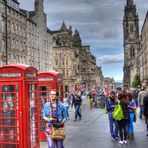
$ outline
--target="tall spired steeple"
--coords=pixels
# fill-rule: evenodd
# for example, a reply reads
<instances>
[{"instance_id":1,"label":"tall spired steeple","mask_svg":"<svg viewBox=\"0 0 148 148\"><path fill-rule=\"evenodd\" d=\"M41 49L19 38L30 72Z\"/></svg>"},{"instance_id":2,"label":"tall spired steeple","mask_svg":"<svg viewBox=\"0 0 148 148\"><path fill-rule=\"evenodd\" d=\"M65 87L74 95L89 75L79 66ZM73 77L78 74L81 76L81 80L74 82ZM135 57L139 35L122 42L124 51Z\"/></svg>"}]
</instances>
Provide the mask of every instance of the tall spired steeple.
<instances>
[{"instance_id":1,"label":"tall spired steeple","mask_svg":"<svg viewBox=\"0 0 148 148\"><path fill-rule=\"evenodd\" d=\"M130 38L130 34L133 33L135 33L133 34L137 37L135 38L139 38L139 19L138 14L136 9L136 5L134 5L133 0L127 0L127 5L125 6L124 15L123 23L124 31L124 36L127 40L129 36Z\"/></svg>"},{"instance_id":2,"label":"tall spired steeple","mask_svg":"<svg viewBox=\"0 0 148 148\"><path fill-rule=\"evenodd\" d=\"M133 5L133 0L127 0L127 6L129 6Z\"/></svg>"},{"instance_id":3,"label":"tall spired steeple","mask_svg":"<svg viewBox=\"0 0 148 148\"><path fill-rule=\"evenodd\" d=\"M126 87L130 87L134 79L134 77L137 71L138 67L138 59L139 41L139 19L138 14L136 9L136 5L134 4L133 0L127 0L127 3L124 10L123 27L124 46L124 84Z\"/></svg>"},{"instance_id":4,"label":"tall spired steeple","mask_svg":"<svg viewBox=\"0 0 148 148\"><path fill-rule=\"evenodd\" d=\"M36 13L43 12L44 12L44 0L35 0L34 8Z\"/></svg>"}]
</instances>

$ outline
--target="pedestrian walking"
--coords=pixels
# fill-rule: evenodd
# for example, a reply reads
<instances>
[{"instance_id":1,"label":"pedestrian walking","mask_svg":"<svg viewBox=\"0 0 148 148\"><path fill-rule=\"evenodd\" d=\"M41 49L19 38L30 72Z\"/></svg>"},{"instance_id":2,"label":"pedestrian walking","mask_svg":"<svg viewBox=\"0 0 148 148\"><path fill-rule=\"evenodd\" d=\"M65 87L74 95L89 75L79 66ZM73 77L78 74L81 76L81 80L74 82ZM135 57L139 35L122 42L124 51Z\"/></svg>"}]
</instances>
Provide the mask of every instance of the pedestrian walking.
<instances>
[{"instance_id":1,"label":"pedestrian walking","mask_svg":"<svg viewBox=\"0 0 148 148\"><path fill-rule=\"evenodd\" d=\"M122 120L118 121L118 125L119 129L120 140L119 143L121 144L125 144L123 143L127 144L127 129L126 131L127 124L129 117L128 108L129 102L126 97L125 91L121 91L120 93L119 91L118 97L120 104L122 108L124 118Z\"/></svg>"},{"instance_id":2,"label":"pedestrian walking","mask_svg":"<svg viewBox=\"0 0 148 148\"><path fill-rule=\"evenodd\" d=\"M145 136L148 136L148 96L147 94L144 98L143 102L144 112L145 121L147 130L147 135Z\"/></svg>"},{"instance_id":3,"label":"pedestrian walking","mask_svg":"<svg viewBox=\"0 0 148 148\"><path fill-rule=\"evenodd\" d=\"M93 103L94 101L93 96L91 92L89 92L88 97L88 103L91 110L93 107Z\"/></svg>"},{"instance_id":4,"label":"pedestrian walking","mask_svg":"<svg viewBox=\"0 0 148 148\"><path fill-rule=\"evenodd\" d=\"M76 91L74 96L73 94L72 103L71 107L73 107L74 105L75 111L75 116L74 121L77 121L77 118L79 115L79 119L80 121L82 117L80 109L81 103L82 105L82 100L80 94L79 96L77 92Z\"/></svg>"},{"instance_id":5,"label":"pedestrian walking","mask_svg":"<svg viewBox=\"0 0 148 148\"><path fill-rule=\"evenodd\" d=\"M44 106L43 114L43 118L46 122L47 120L47 127L45 132L48 144L48 148L64 148L63 144L63 140L59 139L61 140L56 139L58 140L53 140L52 137L53 127L59 128L64 127L64 123L65 123L67 117L67 113L65 108L63 104L58 100L58 96L59 96L57 91L55 90L51 90L50 93L50 102L47 102Z\"/></svg>"},{"instance_id":6,"label":"pedestrian walking","mask_svg":"<svg viewBox=\"0 0 148 148\"><path fill-rule=\"evenodd\" d=\"M140 109L139 114L139 118L143 119L142 118L143 112L143 100L146 95L147 95L147 90L146 92L144 87L142 87L141 90L138 95L138 104Z\"/></svg>"},{"instance_id":7,"label":"pedestrian walking","mask_svg":"<svg viewBox=\"0 0 148 148\"><path fill-rule=\"evenodd\" d=\"M110 92L110 96L107 100L106 98L106 108L108 115L109 122L110 132L112 140L116 140L119 139L118 132L118 124L116 120L114 119L113 118L112 114L114 110L116 104L118 103L115 97L116 95L117 94L113 91Z\"/></svg>"},{"instance_id":8,"label":"pedestrian walking","mask_svg":"<svg viewBox=\"0 0 148 148\"><path fill-rule=\"evenodd\" d=\"M71 103L70 100L71 100L71 96L66 94L65 93L64 103L66 110L67 114L67 118L69 121L69 107Z\"/></svg>"},{"instance_id":9,"label":"pedestrian walking","mask_svg":"<svg viewBox=\"0 0 148 148\"><path fill-rule=\"evenodd\" d=\"M136 104L137 108L138 106L138 98L139 90L138 89L134 89L132 92L133 99L135 100Z\"/></svg>"},{"instance_id":10,"label":"pedestrian walking","mask_svg":"<svg viewBox=\"0 0 148 148\"><path fill-rule=\"evenodd\" d=\"M131 93L127 93L127 95L126 96L129 101L128 109L129 115L129 120L127 124L127 126L128 138L131 140L135 139L134 138L134 123L136 120L136 113L135 115L136 107L136 103L134 99L132 97Z\"/></svg>"}]
</instances>

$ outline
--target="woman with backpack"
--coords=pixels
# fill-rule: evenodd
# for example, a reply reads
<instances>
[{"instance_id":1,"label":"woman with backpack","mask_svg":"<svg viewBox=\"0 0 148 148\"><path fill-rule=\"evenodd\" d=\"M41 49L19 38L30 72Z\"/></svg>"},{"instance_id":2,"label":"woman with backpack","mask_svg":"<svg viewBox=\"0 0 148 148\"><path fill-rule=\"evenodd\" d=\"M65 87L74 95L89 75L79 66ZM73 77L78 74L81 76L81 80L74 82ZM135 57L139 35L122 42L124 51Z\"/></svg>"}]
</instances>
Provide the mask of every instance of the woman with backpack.
<instances>
[{"instance_id":1,"label":"woman with backpack","mask_svg":"<svg viewBox=\"0 0 148 148\"><path fill-rule=\"evenodd\" d=\"M127 124L129 117L128 108L129 102L126 97L126 93L125 91L121 91L118 95L119 102L121 106L123 112L123 116L124 116L122 120L118 121L118 125L119 131L120 139L119 143L122 144L127 144L127 129L126 131Z\"/></svg>"}]
</instances>

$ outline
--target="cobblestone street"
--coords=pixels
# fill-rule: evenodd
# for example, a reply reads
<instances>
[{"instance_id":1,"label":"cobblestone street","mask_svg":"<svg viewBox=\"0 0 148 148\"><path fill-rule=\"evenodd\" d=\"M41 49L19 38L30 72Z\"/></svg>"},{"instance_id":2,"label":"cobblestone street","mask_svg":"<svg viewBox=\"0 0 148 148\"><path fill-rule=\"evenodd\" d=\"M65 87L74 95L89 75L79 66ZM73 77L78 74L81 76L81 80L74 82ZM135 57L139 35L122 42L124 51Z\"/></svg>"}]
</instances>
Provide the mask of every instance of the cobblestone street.
<instances>
[{"instance_id":1,"label":"cobblestone street","mask_svg":"<svg viewBox=\"0 0 148 148\"><path fill-rule=\"evenodd\" d=\"M84 100L83 98L82 112L82 116L83 114L82 120L79 120L74 122L73 120L74 114L74 110L70 110L70 120L68 120L66 124L67 132L67 136L65 142L64 140L64 144L65 148L99 148L97 147L110 148L122 147L131 148L147 148L148 146L148 137L146 137L145 127L144 122L143 120L138 120L135 124L135 140L133 141L128 141L128 144L126 145L122 145L118 144L118 141L112 141L110 137L109 128L108 124L107 115L104 114L104 110L102 109L96 109L90 110L87 104L87 100L86 99ZM45 142L41 143L41 148L47 148L47 144L48 143Z\"/></svg>"}]
</instances>

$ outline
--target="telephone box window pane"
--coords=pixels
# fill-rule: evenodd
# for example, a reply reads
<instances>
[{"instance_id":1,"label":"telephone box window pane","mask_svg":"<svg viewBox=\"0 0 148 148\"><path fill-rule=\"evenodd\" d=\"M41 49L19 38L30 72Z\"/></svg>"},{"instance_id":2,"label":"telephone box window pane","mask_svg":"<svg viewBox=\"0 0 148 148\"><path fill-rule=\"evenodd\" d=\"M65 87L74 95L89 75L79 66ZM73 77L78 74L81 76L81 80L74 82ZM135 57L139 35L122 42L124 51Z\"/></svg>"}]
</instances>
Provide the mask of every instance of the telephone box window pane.
<instances>
[{"instance_id":1,"label":"telephone box window pane","mask_svg":"<svg viewBox=\"0 0 148 148\"><path fill-rule=\"evenodd\" d=\"M33 143L37 143L37 137L38 139L37 134L37 121L36 123L37 119L38 110L37 107L38 109L37 102L37 94L35 93L37 93L36 89L37 91L36 87L37 88L36 84L29 84L29 93L30 109L30 115L29 119L30 123L29 126L30 124L30 133L31 141L31 145L33 145Z\"/></svg>"},{"instance_id":2,"label":"telephone box window pane","mask_svg":"<svg viewBox=\"0 0 148 148\"><path fill-rule=\"evenodd\" d=\"M10 93L6 93L8 94L3 94L2 97L2 106L4 109L5 110L19 109L18 108L18 94Z\"/></svg>"},{"instance_id":3,"label":"telephone box window pane","mask_svg":"<svg viewBox=\"0 0 148 148\"><path fill-rule=\"evenodd\" d=\"M2 92L15 92L15 88L14 85L4 85L2 88Z\"/></svg>"},{"instance_id":4,"label":"telephone box window pane","mask_svg":"<svg viewBox=\"0 0 148 148\"><path fill-rule=\"evenodd\" d=\"M41 86L40 89L40 104L42 109L43 107L43 105L48 101L49 95L49 87L45 86Z\"/></svg>"},{"instance_id":5,"label":"telephone box window pane","mask_svg":"<svg viewBox=\"0 0 148 148\"><path fill-rule=\"evenodd\" d=\"M4 109L2 112L3 118L9 117L7 118L11 117L15 117L16 113L16 111L14 110L10 110L6 109L8 110ZM0 110L0 112L1 112L1 111Z\"/></svg>"},{"instance_id":6,"label":"telephone box window pane","mask_svg":"<svg viewBox=\"0 0 148 148\"><path fill-rule=\"evenodd\" d=\"M17 124L17 123L16 119L8 118L4 119L2 119L2 123L0 123L0 125L11 126L16 126ZM8 127L7 126L7 128L8 128Z\"/></svg>"},{"instance_id":7,"label":"telephone box window pane","mask_svg":"<svg viewBox=\"0 0 148 148\"><path fill-rule=\"evenodd\" d=\"M19 122L18 117L19 119L18 112L19 105L18 98L18 85L3 85L2 88L1 102L0 117L0 127L1 125L0 132L0 141L3 142L9 142L12 144L4 144L3 148L10 148L8 147L14 148L18 148L18 144L14 144L12 143L17 143L19 140Z\"/></svg>"},{"instance_id":8,"label":"telephone box window pane","mask_svg":"<svg viewBox=\"0 0 148 148\"><path fill-rule=\"evenodd\" d=\"M49 94L50 88L46 86L42 86L39 88L40 94L40 130L41 132L45 132L46 124L46 123L43 118L42 116L43 112L44 105L48 100L49 102Z\"/></svg>"},{"instance_id":9,"label":"telephone box window pane","mask_svg":"<svg viewBox=\"0 0 148 148\"><path fill-rule=\"evenodd\" d=\"M29 87L29 91L35 91L36 89L36 85L34 84L30 84Z\"/></svg>"},{"instance_id":10,"label":"telephone box window pane","mask_svg":"<svg viewBox=\"0 0 148 148\"><path fill-rule=\"evenodd\" d=\"M3 85L2 88L2 92L18 92L18 85L13 86L15 85Z\"/></svg>"},{"instance_id":11,"label":"telephone box window pane","mask_svg":"<svg viewBox=\"0 0 148 148\"><path fill-rule=\"evenodd\" d=\"M40 125L40 130L41 132L45 132L46 126L46 122L42 119L41 118ZM42 120L43 120L43 121L42 122Z\"/></svg>"},{"instance_id":12,"label":"telephone box window pane","mask_svg":"<svg viewBox=\"0 0 148 148\"><path fill-rule=\"evenodd\" d=\"M40 89L40 96L44 97L45 96L46 97L47 96L49 92L49 88L45 86L41 86Z\"/></svg>"}]
</instances>

